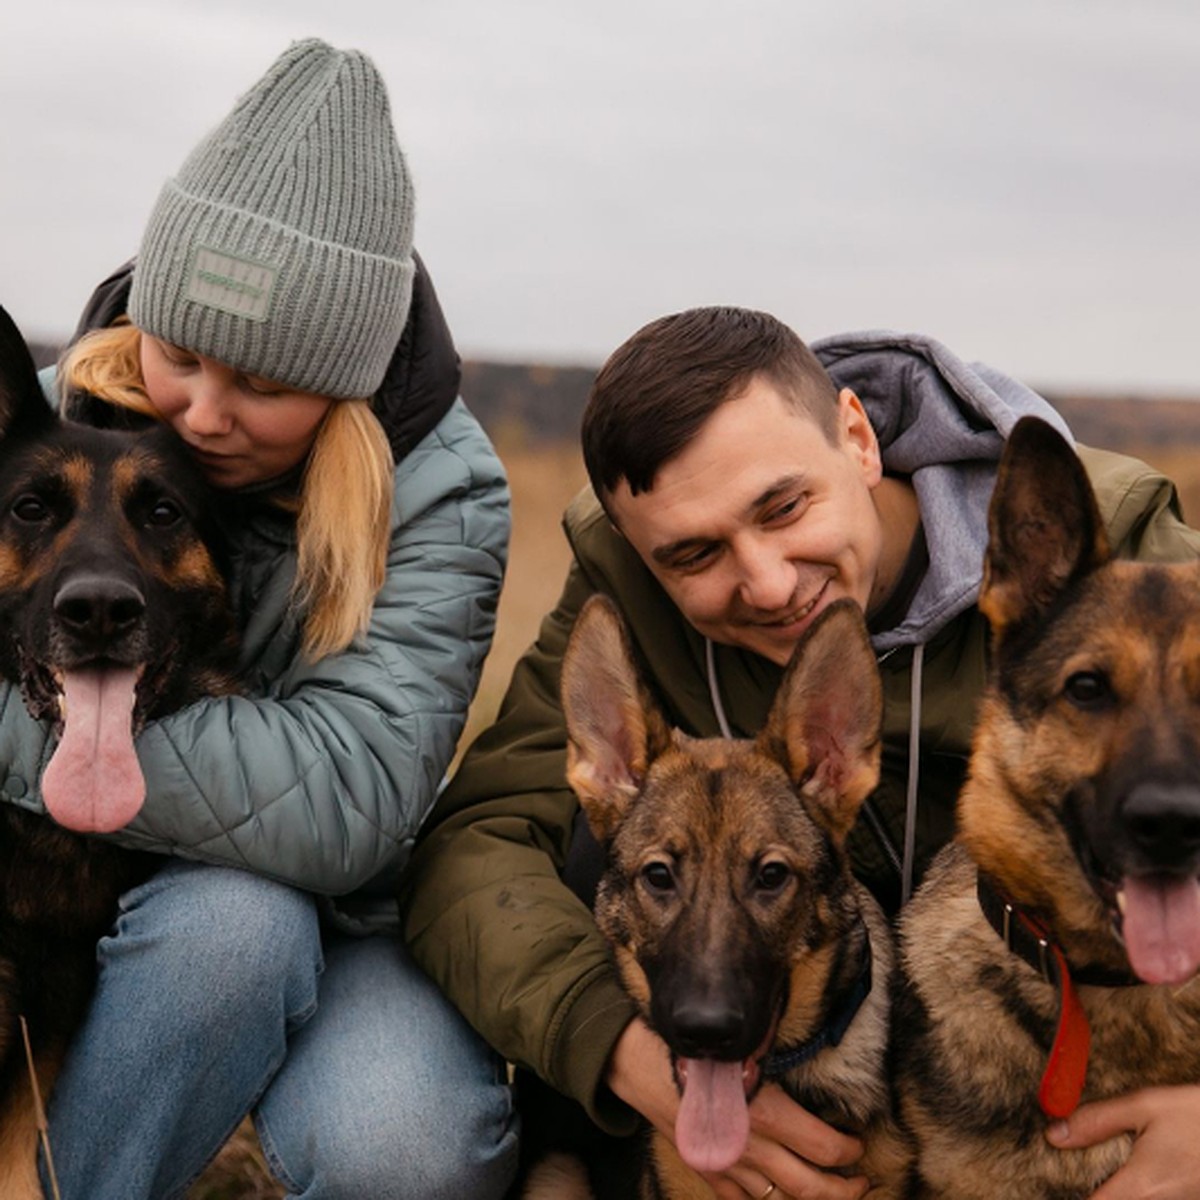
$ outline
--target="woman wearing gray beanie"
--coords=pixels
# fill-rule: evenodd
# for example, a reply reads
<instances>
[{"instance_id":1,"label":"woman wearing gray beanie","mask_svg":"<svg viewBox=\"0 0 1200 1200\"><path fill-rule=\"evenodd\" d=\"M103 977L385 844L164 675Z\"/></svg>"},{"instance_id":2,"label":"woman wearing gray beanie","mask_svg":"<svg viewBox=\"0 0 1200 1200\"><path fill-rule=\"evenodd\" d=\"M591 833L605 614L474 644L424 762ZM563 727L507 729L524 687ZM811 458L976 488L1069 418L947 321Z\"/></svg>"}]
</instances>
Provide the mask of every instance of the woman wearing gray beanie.
<instances>
[{"instance_id":1,"label":"woman wearing gray beanie","mask_svg":"<svg viewBox=\"0 0 1200 1200\"><path fill-rule=\"evenodd\" d=\"M368 58L311 40L293 44L190 155L157 200L136 261L101 285L57 377L70 416L107 425L166 420L190 446L229 509L233 598L243 625L244 696L209 699L149 726L138 741L148 800L120 840L164 854L161 870L122 898L120 921L100 945L98 989L50 1100L50 1139L64 1200L180 1197L246 1112L253 1112L269 1164L291 1194L312 1200L503 1196L515 1170L516 1132L503 1067L411 962L397 934L396 882L455 749L492 635L509 531L507 484L486 436L457 396L458 360L426 273L412 250L413 194L380 76ZM4 704L0 724L21 723L16 773L36 779L48 735L15 704Z\"/></svg>"}]
</instances>

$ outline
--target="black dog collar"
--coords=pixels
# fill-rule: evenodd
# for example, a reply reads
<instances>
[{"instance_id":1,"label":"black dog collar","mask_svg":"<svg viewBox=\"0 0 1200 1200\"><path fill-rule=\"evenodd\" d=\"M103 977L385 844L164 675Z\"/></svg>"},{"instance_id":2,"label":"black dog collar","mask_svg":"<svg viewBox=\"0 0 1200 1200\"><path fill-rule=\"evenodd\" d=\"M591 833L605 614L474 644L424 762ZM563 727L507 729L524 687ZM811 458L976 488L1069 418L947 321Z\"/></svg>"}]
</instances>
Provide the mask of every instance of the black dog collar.
<instances>
[{"instance_id":1,"label":"black dog collar","mask_svg":"<svg viewBox=\"0 0 1200 1200\"><path fill-rule=\"evenodd\" d=\"M1051 943L1038 922L1009 901L981 872L977 882L977 896L980 907L989 924L1010 950L1038 972L1049 984L1060 986ZM1095 965L1077 968L1068 962L1069 974L1075 983L1086 986L1111 987L1141 986L1143 982L1130 971L1115 970Z\"/></svg>"},{"instance_id":2,"label":"black dog collar","mask_svg":"<svg viewBox=\"0 0 1200 1200\"><path fill-rule=\"evenodd\" d=\"M1038 1101L1043 1112L1051 1119L1067 1118L1079 1104L1085 1087L1090 1049L1090 1028L1086 1013L1075 990L1075 981L1089 986L1112 987L1133 985L1141 982L1130 973L1090 967L1075 971L1069 964L1060 946L1049 940L1047 932L1035 918L1019 909L980 874L977 885L978 903L989 924L1011 951L1036 970L1056 990L1059 1011L1055 1034L1038 1092Z\"/></svg>"},{"instance_id":3,"label":"black dog collar","mask_svg":"<svg viewBox=\"0 0 1200 1200\"><path fill-rule=\"evenodd\" d=\"M852 985L842 995L821 1027L810 1037L800 1044L773 1050L763 1061L761 1070L764 1078L771 1079L778 1078L809 1061L824 1049L838 1046L871 990L872 984L872 957L869 936L863 938L859 964Z\"/></svg>"}]
</instances>

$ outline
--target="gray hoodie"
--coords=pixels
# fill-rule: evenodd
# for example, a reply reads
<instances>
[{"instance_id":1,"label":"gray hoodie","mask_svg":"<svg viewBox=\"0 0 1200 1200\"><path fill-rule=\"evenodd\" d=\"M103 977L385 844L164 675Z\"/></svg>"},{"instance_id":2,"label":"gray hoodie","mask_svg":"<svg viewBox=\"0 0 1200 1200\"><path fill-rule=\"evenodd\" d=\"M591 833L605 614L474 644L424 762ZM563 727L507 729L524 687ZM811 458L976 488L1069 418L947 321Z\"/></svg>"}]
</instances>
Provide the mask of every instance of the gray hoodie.
<instances>
[{"instance_id":1,"label":"gray hoodie","mask_svg":"<svg viewBox=\"0 0 1200 1200\"><path fill-rule=\"evenodd\" d=\"M984 365L965 363L935 339L917 335L874 331L839 335L816 342L811 346L838 386L852 389L864 404L880 443L886 472L910 476L918 498L930 565L901 624L872 638L877 652L926 642L948 622L974 604L978 594L987 535L987 509L1003 444L1016 421L1025 414L1042 417L1070 438L1065 422L1047 401L1023 385Z\"/></svg>"}]
</instances>

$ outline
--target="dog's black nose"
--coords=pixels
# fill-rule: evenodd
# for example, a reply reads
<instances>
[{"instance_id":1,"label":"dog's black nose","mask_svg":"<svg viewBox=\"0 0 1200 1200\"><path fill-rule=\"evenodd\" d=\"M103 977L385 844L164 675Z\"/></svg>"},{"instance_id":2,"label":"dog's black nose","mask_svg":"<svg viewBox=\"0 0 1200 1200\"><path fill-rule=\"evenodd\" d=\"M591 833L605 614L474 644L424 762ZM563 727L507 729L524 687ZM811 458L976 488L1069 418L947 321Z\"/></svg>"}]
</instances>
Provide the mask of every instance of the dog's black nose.
<instances>
[{"instance_id":1,"label":"dog's black nose","mask_svg":"<svg viewBox=\"0 0 1200 1200\"><path fill-rule=\"evenodd\" d=\"M94 640L109 638L125 633L141 619L146 609L145 599L140 590L129 582L98 575L77 575L68 580L58 589L53 602L54 613L61 623L74 634Z\"/></svg>"},{"instance_id":2,"label":"dog's black nose","mask_svg":"<svg viewBox=\"0 0 1200 1200\"><path fill-rule=\"evenodd\" d=\"M746 1034L746 1014L739 1005L716 999L691 997L681 1000L672 1007L669 1018L670 1032L667 1040L675 1051L686 1057L743 1058L741 1044Z\"/></svg>"},{"instance_id":3,"label":"dog's black nose","mask_svg":"<svg viewBox=\"0 0 1200 1200\"><path fill-rule=\"evenodd\" d=\"M1136 786L1129 794L1121 807L1121 820L1128 836L1139 852L1145 857L1147 866L1166 868L1190 866L1200 854L1200 787L1183 784L1159 784L1147 783Z\"/></svg>"}]
</instances>

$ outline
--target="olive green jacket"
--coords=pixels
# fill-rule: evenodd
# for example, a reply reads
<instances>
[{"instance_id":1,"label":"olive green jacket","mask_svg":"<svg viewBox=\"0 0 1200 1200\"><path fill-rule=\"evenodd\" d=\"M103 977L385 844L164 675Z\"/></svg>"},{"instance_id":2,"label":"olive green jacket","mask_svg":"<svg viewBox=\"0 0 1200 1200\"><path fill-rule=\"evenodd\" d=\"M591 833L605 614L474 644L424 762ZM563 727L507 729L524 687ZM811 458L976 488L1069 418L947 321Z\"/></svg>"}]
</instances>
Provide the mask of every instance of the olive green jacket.
<instances>
[{"instance_id":1,"label":"olive green jacket","mask_svg":"<svg viewBox=\"0 0 1200 1200\"><path fill-rule=\"evenodd\" d=\"M630 1114L602 1085L605 1064L620 1033L633 1015L587 907L560 881L578 806L564 782L566 737L559 700L559 666L571 627L584 599L597 590L616 597L670 720L694 736L718 735L706 670L704 641L685 621L629 546L612 529L589 491L569 508L563 525L576 557L559 604L544 620L537 641L518 664L497 722L480 736L435 810L410 864L403 899L406 932L416 957L482 1034L511 1061L527 1067L586 1107L593 1119L616 1132L628 1127ZM925 647L922 690L918 868L950 836L955 798L963 775L987 659L986 625L974 606L948 623ZM1200 534L1183 525L1170 481L1135 459L1081 448L1113 547L1122 556L1162 561L1200 555ZM908 756L912 647L882 655L885 710L883 777L872 806L896 845L902 838ZM726 711L736 734L749 736L760 728L780 678L779 668L751 654L716 646L716 664ZM857 872L885 899L895 895L896 875L866 821L860 821L850 842Z\"/></svg>"}]
</instances>

